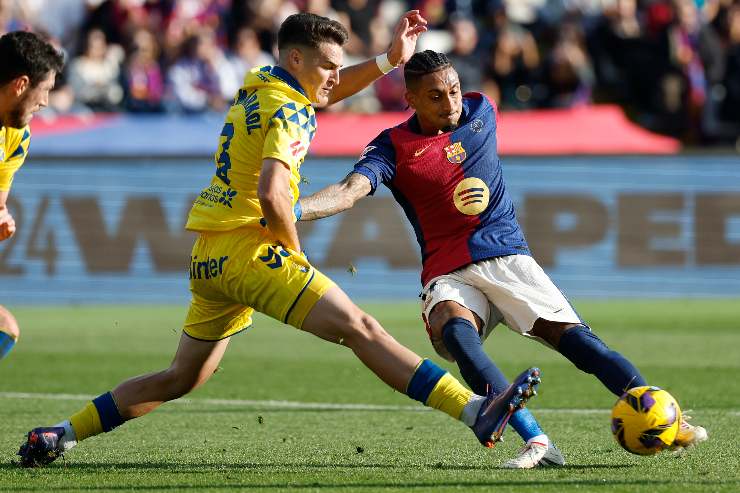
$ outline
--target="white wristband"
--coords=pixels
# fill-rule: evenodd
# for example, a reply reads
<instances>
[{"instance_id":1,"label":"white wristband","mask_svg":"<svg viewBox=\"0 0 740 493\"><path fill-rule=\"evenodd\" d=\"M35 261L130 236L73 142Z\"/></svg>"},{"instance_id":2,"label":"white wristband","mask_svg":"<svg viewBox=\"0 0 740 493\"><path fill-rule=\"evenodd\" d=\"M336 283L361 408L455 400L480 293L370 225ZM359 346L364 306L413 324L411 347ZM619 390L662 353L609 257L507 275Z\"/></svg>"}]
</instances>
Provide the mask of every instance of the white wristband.
<instances>
[{"instance_id":1,"label":"white wristband","mask_svg":"<svg viewBox=\"0 0 740 493\"><path fill-rule=\"evenodd\" d=\"M390 62L387 53L382 53L375 58L376 65L383 74L387 74L397 67L393 66Z\"/></svg>"}]
</instances>

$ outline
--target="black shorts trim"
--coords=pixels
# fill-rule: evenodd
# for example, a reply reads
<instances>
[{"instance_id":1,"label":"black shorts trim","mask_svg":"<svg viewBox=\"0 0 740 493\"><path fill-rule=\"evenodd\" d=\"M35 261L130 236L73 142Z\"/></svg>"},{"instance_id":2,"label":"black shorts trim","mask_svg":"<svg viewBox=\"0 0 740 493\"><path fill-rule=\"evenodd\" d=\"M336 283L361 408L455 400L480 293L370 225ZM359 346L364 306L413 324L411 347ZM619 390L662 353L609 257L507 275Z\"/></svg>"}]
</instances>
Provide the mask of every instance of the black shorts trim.
<instances>
[{"instance_id":1,"label":"black shorts trim","mask_svg":"<svg viewBox=\"0 0 740 493\"><path fill-rule=\"evenodd\" d=\"M217 339L203 339L195 337L189 334L183 329L183 334L192 339L197 341L206 342L217 342L231 337L242 333L244 331L252 327L253 324L250 324L233 333L228 336Z\"/></svg>"},{"instance_id":2,"label":"black shorts trim","mask_svg":"<svg viewBox=\"0 0 740 493\"><path fill-rule=\"evenodd\" d=\"M286 313L286 314L282 322L287 324L287 322L292 311L295 307L299 300L313 280L315 276L315 270L313 270L311 276L294 301Z\"/></svg>"}]
</instances>

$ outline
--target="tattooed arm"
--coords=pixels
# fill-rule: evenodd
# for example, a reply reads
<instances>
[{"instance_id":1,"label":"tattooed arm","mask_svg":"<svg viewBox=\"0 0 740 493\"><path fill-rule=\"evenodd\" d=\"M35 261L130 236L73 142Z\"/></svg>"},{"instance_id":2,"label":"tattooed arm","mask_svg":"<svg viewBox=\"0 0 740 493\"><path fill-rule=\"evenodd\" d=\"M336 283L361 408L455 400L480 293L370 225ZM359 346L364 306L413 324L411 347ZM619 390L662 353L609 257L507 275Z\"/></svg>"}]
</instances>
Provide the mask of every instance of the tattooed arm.
<instances>
[{"instance_id":1,"label":"tattooed arm","mask_svg":"<svg viewBox=\"0 0 740 493\"><path fill-rule=\"evenodd\" d=\"M356 201L370 193L372 187L369 179L363 175L355 172L351 172L340 182L329 186L309 196L300 199L301 220L305 221L318 219L330 216L336 214L352 207Z\"/></svg>"}]
</instances>

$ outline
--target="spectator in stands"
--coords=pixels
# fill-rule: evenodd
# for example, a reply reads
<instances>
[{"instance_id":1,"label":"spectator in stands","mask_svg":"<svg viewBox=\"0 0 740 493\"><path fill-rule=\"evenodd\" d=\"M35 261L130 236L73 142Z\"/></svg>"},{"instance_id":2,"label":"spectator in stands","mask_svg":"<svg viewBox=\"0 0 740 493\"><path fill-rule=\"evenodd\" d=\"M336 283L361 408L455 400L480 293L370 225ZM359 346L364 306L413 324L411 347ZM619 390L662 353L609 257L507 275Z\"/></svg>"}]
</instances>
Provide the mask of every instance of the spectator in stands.
<instances>
[{"instance_id":1,"label":"spectator in stands","mask_svg":"<svg viewBox=\"0 0 740 493\"><path fill-rule=\"evenodd\" d=\"M281 21L299 9L336 19L352 28L347 63L355 56L384 51L390 39L387 17L394 9L420 8L438 33L425 39L443 43L458 70L464 90L481 89L506 109L573 106L593 101L618 103L643 126L697 143L728 138L728 123L740 121L740 95L739 0L176 0L0 0L0 29L29 29L49 31L69 52L84 53L68 65L68 72L60 76L43 116L73 112L124 110L135 112L174 110L190 113L223 109L241 84L245 71L254 66L274 63L275 34ZM333 107L332 111L402 111L405 107L403 78L390 74L362 92ZM126 47L129 55L123 67L120 45ZM584 31L590 34L584 44Z\"/></svg>"},{"instance_id":2,"label":"spectator in stands","mask_svg":"<svg viewBox=\"0 0 740 493\"><path fill-rule=\"evenodd\" d=\"M349 26L350 30L350 39L347 45L345 45L345 50L349 55L364 56L369 52L369 48L371 44L371 24L377 16L380 0L333 0L332 5L339 13L344 15L347 21L344 25Z\"/></svg>"},{"instance_id":3,"label":"spectator in stands","mask_svg":"<svg viewBox=\"0 0 740 493\"><path fill-rule=\"evenodd\" d=\"M615 5L605 10L588 39L589 51L593 60L595 73L599 87L599 95L602 100L617 102L634 111L639 107L645 109L650 107L658 77L660 65L657 61L659 57L656 44L648 37L638 16L637 0L616 0Z\"/></svg>"},{"instance_id":4,"label":"spectator in stands","mask_svg":"<svg viewBox=\"0 0 740 493\"><path fill-rule=\"evenodd\" d=\"M740 136L740 2L737 2L727 10L727 32L728 36L727 45L726 71L723 82L725 90L725 97L721 109L721 116L723 120L733 125L735 132L735 137Z\"/></svg>"},{"instance_id":5,"label":"spectator in stands","mask_svg":"<svg viewBox=\"0 0 740 493\"><path fill-rule=\"evenodd\" d=\"M159 62L159 46L156 38L153 33L145 29L138 29L134 35L129 56L124 68L125 94L125 106L128 111L148 113L164 111L165 80Z\"/></svg>"},{"instance_id":6,"label":"spectator in stands","mask_svg":"<svg viewBox=\"0 0 740 493\"><path fill-rule=\"evenodd\" d=\"M69 67L68 81L74 92L77 100L95 111L112 111L118 108L123 98L123 90L119 82L121 71L121 65L124 55L122 48L117 45L109 45L103 32L97 29L93 29L86 35L83 52L80 56L72 60Z\"/></svg>"},{"instance_id":7,"label":"spectator in stands","mask_svg":"<svg viewBox=\"0 0 740 493\"><path fill-rule=\"evenodd\" d=\"M224 76L223 64L225 63L225 56L215 42L215 35L213 31L204 27L196 34L192 35L186 39L181 51L182 55L169 70L168 77L171 87L174 106L174 110L189 113L198 113L208 111L222 111L226 106L226 99L223 95L221 83Z\"/></svg>"},{"instance_id":8,"label":"spectator in stands","mask_svg":"<svg viewBox=\"0 0 740 493\"><path fill-rule=\"evenodd\" d=\"M478 33L476 25L471 19L458 15L452 15L450 22L449 29L452 35L453 41L453 47L448 57L458 74L461 86L464 91L480 91L482 78L481 73L482 64L476 50L478 43Z\"/></svg>"},{"instance_id":9,"label":"spectator in stands","mask_svg":"<svg viewBox=\"0 0 740 493\"><path fill-rule=\"evenodd\" d=\"M376 107L376 111L402 111L407 108L407 103L405 99L405 83L402 70L395 70L382 77L377 79L371 87L371 91L374 91L373 99ZM372 53L381 53L386 51L391 42L392 36L391 28L396 19L399 14L394 13L390 15L386 12L391 21L383 17L382 12L379 11L378 15L371 24L371 44L369 50ZM405 6L400 8L405 10Z\"/></svg>"},{"instance_id":10,"label":"spectator in stands","mask_svg":"<svg viewBox=\"0 0 740 493\"><path fill-rule=\"evenodd\" d=\"M54 86L49 94L48 105L38 112L38 117L45 120L52 120L61 115L73 114L78 115L91 115L93 112L90 108L78 101L73 90L68 81L69 65L66 63L61 72L57 73ZM47 40L58 52L62 53L65 60L69 59L68 52L63 48L59 39L50 35ZM36 32L44 37L48 35L44 32Z\"/></svg>"},{"instance_id":11,"label":"spectator in stands","mask_svg":"<svg viewBox=\"0 0 740 493\"><path fill-rule=\"evenodd\" d=\"M225 79L222 84L224 94L230 99L242 85L246 73L252 68L261 66L274 64L275 60L271 54L262 50L257 35L254 30L248 27L243 27L237 31L234 39L231 52L227 54L226 59L229 66L230 73L225 75ZM224 72L228 72L225 68Z\"/></svg>"},{"instance_id":12,"label":"spectator in stands","mask_svg":"<svg viewBox=\"0 0 740 493\"><path fill-rule=\"evenodd\" d=\"M702 138L702 130L707 124L704 120L707 111L712 112L714 103L710 97L709 90L716 83L720 82L724 74L724 57L719 38L710 26L702 21L694 0L673 0L675 20L666 33L668 38L669 58L673 69L663 78L667 117L673 124L671 130L689 141L696 142Z\"/></svg>"},{"instance_id":13,"label":"spectator in stands","mask_svg":"<svg viewBox=\"0 0 740 493\"><path fill-rule=\"evenodd\" d=\"M548 107L571 107L590 103L594 76L589 56L586 50L582 31L578 25L570 21L563 24L556 42L546 61L545 80L547 87L547 94L543 104Z\"/></svg>"},{"instance_id":14,"label":"spectator in stands","mask_svg":"<svg viewBox=\"0 0 740 493\"><path fill-rule=\"evenodd\" d=\"M13 13L18 28L31 29L37 32L43 32L49 37L59 40L61 45L68 51L77 51L77 46L79 31L85 19L86 7L90 0L13 0L0 2L0 4L6 4Z\"/></svg>"},{"instance_id":15,"label":"spectator in stands","mask_svg":"<svg viewBox=\"0 0 740 493\"><path fill-rule=\"evenodd\" d=\"M248 26L254 30L260 42L262 49L276 55L276 35L280 23L290 15L298 12L296 5L288 0L233 0L231 7L226 16L226 21L229 25L229 32L234 33L243 26Z\"/></svg>"},{"instance_id":16,"label":"spectator in stands","mask_svg":"<svg viewBox=\"0 0 740 493\"><path fill-rule=\"evenodd\" d=\"M540 61L539 53L534 38L531 33L522 27L512 23L507 23L501 30L490 52L487 69L487 80L484 84L485 92L495 100L503 108L530 108L536 106L535 93Z\"/></svg>"}]
</instances>

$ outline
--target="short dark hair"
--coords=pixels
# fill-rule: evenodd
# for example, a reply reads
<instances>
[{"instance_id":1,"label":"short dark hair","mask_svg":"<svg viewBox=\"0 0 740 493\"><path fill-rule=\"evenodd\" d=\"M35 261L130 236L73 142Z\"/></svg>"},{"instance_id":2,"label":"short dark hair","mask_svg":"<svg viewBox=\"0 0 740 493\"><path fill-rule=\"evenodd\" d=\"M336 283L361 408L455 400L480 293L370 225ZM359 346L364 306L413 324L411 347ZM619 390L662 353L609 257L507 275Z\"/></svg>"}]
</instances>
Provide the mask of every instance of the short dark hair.
<instances>
[{"instance_id":1,"label":"short dark hair","mask_svg":"<svg viewBox=\"0 0 740 493\"><path fill-rule=\"evenodd\" d=\"M432 50L426 50L414 54L404 66L404 77L407 88L413 86L420 80L422 76L452 67L451 63L447 56L443 53L439 53Z\"/></svg>"},{"instance_id":2,"label":"short dark hair","mask_svg":"<svg viewBox=\"0 0 740 493\"><path fill-rule=\"evenodd\" d=\"M343 25L338 22L325 17L310 13L298 13L289 16L281 25L278 34L278 50L282 50L287 47L293 45L306 46L312 48L317 48L320 42L332 42L342 46L347 42L349 35L347 30Z\"/></svg>"},{"instance_id":3,"label":"short dark hair","mask_svg":"<svg viewBox=\"0 0 740 493\"><path fill-rule=\"evenodd\" d=\"M25 75L29 77L31 87L38 85L47 75L51 71L58 73L63 69L64 62L63 55L59 52L49 43L36 34L24 31L14 31L0 37L0 81L0 85L4 85L20 76Z\"/></svg>"}]
</instances>

